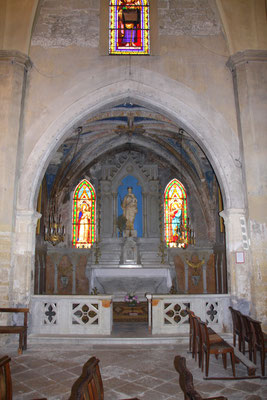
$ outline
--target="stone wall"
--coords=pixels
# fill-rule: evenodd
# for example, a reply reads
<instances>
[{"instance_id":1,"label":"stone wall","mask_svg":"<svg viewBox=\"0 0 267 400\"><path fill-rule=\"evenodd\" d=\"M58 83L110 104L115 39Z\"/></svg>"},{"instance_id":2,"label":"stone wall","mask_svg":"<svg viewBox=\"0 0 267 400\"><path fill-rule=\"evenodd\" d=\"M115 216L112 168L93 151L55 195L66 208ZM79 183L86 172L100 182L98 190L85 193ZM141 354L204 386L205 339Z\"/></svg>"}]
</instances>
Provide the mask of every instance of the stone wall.
<instances>
[{"instance_id":1,"label":"stone wall","mask_svg":"<svg viewBox=\"0 0 267 400\"><path fill-rule=\"evenodd\" d=\"M221 29L220 22L218 18L211 7L211 3L207 0L159 0L158 3L159 25L159 35L176 36L182 36L186 35L193 36L198 36L217 35L221 33Z\"/></svg>"}]
</instances>

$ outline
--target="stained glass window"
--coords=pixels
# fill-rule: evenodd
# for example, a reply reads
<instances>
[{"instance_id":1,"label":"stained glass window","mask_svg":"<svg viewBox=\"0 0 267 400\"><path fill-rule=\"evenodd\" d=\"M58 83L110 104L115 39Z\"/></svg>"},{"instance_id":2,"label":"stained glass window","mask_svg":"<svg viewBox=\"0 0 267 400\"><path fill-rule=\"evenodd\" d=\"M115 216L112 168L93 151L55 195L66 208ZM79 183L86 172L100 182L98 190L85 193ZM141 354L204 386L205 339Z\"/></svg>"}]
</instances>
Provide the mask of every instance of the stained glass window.
<instances>
[{"instance_id":1,"label":"stained glass window","mask_svg":"<svg viewBox=\"0 0 267 400\"><path fill-rule=\"evenodd\" d=\"M187 222L187 198L184 186L177 179L173 179L165 188L164 197L164 219L165 239L167 247L187 247L188 243Z\"/></svg>"},{"instance_id":2,"label":"stained glass window","mask_svg":"<svg viewBox=\"0 0 267 400\"><path fill-rule=\"evenodd\" d=\"M150 52L150 42L149 19L149 0L110 0L109 5L109 54L118 55L148 55Z\"/></svg>"},{"instance_id":3,"label":"stained glass window","mask_svg":"<svg viewBox=\"0 0 267 400\"><path fill-rule=\"evenodd\" d=\"M82 180L77 186L74 192L73 201L73 235L72 242L74 247L79 248L90 248L93 244L95 240L95 207L96 197L94 188L90 182L86 180Z\"/></svg>"}]
</instances>

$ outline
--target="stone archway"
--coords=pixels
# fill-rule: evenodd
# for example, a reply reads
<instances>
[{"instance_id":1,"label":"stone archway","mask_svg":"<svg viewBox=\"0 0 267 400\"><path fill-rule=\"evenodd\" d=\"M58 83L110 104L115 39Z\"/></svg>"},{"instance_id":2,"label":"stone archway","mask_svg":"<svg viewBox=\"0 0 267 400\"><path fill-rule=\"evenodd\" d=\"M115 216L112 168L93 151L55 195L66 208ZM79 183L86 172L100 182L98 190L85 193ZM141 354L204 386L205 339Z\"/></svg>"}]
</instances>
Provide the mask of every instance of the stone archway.
<instances>
[{"instance_id":1,"label":"stone archway","mask_svg":"<svg viewBox=\"0 0 267 400\"><path fill-rule=\"evenodd\" d=\"M39 140L34 147L24 167L20 178L17 205L16 233L18 241L18 245L14 252L14 266L13 273L15 277L13 291L17 302L28 302L31 294L31 274L33 263L35 227L38 216L34 210L39 186L48 163L52 152L64 138L70 128L79 121L108 105L130 100L166 114L173 121L186 128L206 153L215 171L223 193L225 209L227 216L226 225L231 228L227 229L227 241L228 263L231 273L231 293L237 297L248 298L248 283L244 284L245 289L241 294L236 284L238 278L232 273L235 267L233 254L242 244L242 235L238 223L240 216L245 216L241 171L238 164L235 160L239 160L239 150L237 137L223 116L206 104L202 97L183 85L158 75L152 82L148 71L142 71L140 80L138 74L130 79L121 80L119 70L110 82L71 103L49 126L42 134ZM41 129L41 122L36 124L32 129ZM232 220L236 229L232 229Z\"/></svg>"}]
</instances>

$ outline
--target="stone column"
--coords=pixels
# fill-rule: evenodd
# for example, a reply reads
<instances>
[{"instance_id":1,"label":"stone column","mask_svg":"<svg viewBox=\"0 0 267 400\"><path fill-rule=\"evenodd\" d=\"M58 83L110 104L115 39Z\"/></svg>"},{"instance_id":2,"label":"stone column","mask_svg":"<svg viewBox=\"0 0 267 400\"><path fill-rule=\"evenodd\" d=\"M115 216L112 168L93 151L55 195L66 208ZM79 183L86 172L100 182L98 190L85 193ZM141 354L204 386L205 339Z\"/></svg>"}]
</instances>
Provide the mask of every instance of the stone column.
<instances>
[{"instance_id":1,"label":"stone column","mask_svg":"<svg viewBox=\"0 0 267 400\"><path fill-rule=\"evenodd\" d=\"M13 258L12 249L16 247L16 238L14 234L15 224L15 210L17 185L20 166L23 154L22 141L22 120L26 80L27 72L31 65L29 57L17 51L0 50L0 142L1 146L0 163L0 300L3 305L8 305L12 300L10 296L11 270L13 263Z\"/></svg>"},{"instance_id":2,"label":"stone column","mask_svg":"<svg viewBox=\"0 0 267 400\"><path fill-rule=\"evenodd\" d=\"M244 185L247 191L248 227L248 234L250 238L251 262L251 274L250 279L251 283L252 315L263 322L263 326L267 328L267 293L266 289L267 279L267 215L266 211L267 197L267 175L266 160L267 138L266 130L267 126L267 50L246 50L232 55L227 64L232 73L236 105L238 128L242 158L241 162L243 171Z\"/></svg>"},{"instance_id":3,"label":"stone column","mask_svg":"<svg viewBox=\"0 0 267 400\"><path fill-rule=\"evenodd\" d=\"M231 295L232 302L234 307L239 309L242 313L249 313L251 304L251 286L250 279L251 269L250 254L247 235L243 232L244 228L245 214L245 210L241 209L228 209L221 212L220 214L224 219L226 234L226 241L227 245L226 249L227 259L228 289ZM244 263L237 263L237 256L244 254Z\"/></svg>"},{"instance_id":4,"label":"stone column","mask_svg":"<svg viewBox=\"0 0 267 400\"><path fill-rule=\"evenodd\" d=\"M34 211L30 211L18 211L16 217L16 225L15 227L16 231L14 237L13 250L12 252L13 260L11 272L10 287L12 295L12 299L13 304L26 305L30 302L30 297L33 293L34 281L34 267L35 259L34 255L35 251L36 229L37 222L41 215L40 213Z\"/></svg>"}]
</instances>

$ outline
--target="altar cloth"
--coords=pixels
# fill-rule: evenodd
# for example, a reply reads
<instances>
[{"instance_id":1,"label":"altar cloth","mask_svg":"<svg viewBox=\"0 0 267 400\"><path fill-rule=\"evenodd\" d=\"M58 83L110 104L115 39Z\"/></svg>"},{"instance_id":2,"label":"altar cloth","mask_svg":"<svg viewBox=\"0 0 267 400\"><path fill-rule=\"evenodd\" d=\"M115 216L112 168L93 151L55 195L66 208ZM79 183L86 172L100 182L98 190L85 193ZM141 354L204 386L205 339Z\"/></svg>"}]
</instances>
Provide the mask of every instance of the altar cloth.
<instances>
[{"instance_id":1,"label":"altar cloth","mask_svg":"<svg viewBox=\"0 0 267 400\"><path fill-rule=\"evenodd\" d=\"M172 281L170 271L168 268L92 268L90 276L90 291L95 287L101 293L105 294L122 295L130 293L140 294L143 296L147 293L159 293L161 294L168 293L172 285Z\"/></svg>"}]
</instances>

